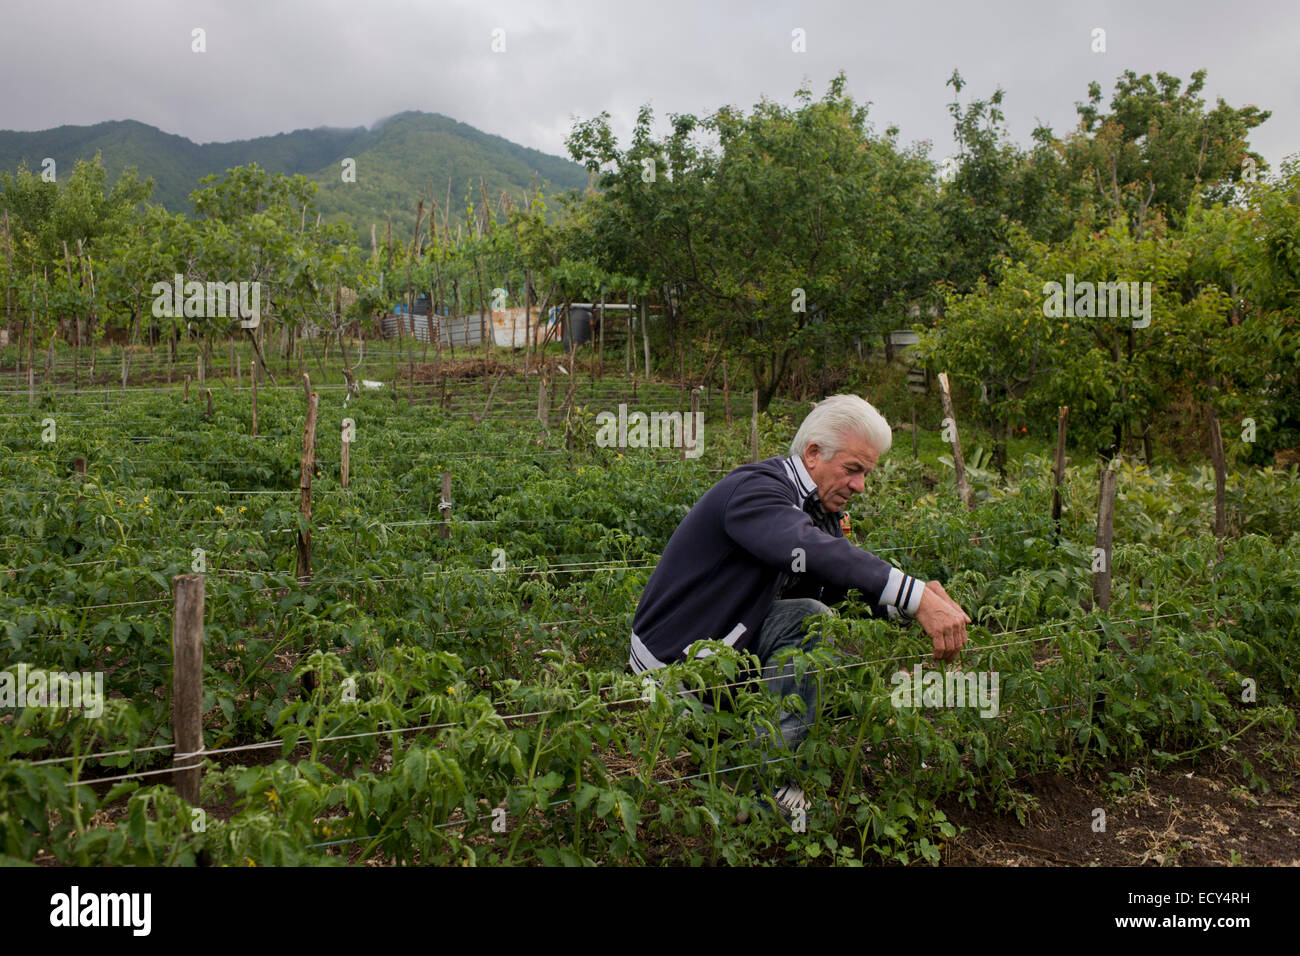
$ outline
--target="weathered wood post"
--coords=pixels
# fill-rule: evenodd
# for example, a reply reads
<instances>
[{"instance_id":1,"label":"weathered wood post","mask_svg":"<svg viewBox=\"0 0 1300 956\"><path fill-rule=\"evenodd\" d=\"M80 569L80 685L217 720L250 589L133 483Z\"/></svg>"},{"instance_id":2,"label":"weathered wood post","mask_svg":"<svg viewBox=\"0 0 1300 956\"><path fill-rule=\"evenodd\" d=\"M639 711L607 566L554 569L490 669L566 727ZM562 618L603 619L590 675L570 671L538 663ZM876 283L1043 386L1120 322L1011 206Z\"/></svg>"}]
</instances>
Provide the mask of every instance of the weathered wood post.
<instances>
[{"instance_id":1,"label":"weathered wood post","mask_svg":"<svg viewBox=\"0 0 1300 956\"><path fill-rule=\"evenodd\" d=\"M917 417L915 401L914 399L911 406L911 432L913 460L917 461L919 457L919 443L917 427Z\"/></svg>"},{"instance_id":2,"label":"weathered wood post","mask_svg":"<svg viewBox=\"0 0 1300 956\"><path fill-rule=\"evenodd\" d=\"M350 447L355 437L355 423L353 419L347 418L342 421L341 450L341 487L347 489L349 484L350 462Z\"/></svg>"},{"instance_id":3,"label":"weathered wood post","mask_svg":"<svg viewBox=\"0 0 1300 956\"><path fill-rule=\"evenodd\" d=\"M966 476L958 429L952 403L947 373L942 371L938 376L945 419L944 426L950 430L950 441L953 452L958 492L963 505L969 510L972 506L970 489Z\"/></svg>"},{"instance_id":4,"label":"weathered wood post","mask_svg":"<svg viewBox=\"0 0 1300 956\"><path fill-rule=\"evenodd\" d=\"M173 769L173 785L178 796L192 805L199 803L203 744L201 723L203 689L202 682L204 627L204 574L187 574L174 576L172 720L174 744Z\"/></svg>"},{"instance_id":5,"label":"weathered wood post","mask_svg":"<svg viewBox=\"0 0 1300 956\"><path fill-rule=\"evenodd\" d=\"M255 438L258 434L258 384L258 364L256 356L251 356L250 361L251 415L251 424L252 428L251 433Z\"/></svg>"},{"instance_id":6,"label":"weathered wood post","mask_svg":"<svg viewBox=\"0 0 1300 956\"><path fill-rule=\"evenodd\" d=\"M538 407L537 416L544 430L549 428L549 400L547 384L548 366L544 361L539 364L539 380Z\"/></svg>"},{"instance_id":7,"label":"weathered wood post","mask_svg":"<svg viewBox=\"0 0 1300 956\"><path fill-rule=\"evenodd\" d=\"M1067 460L1065 456L1066 433L1069 411L1068 406L1058 406L1058 433L1054 456L1053 479L1052 516L1056 539L1059 543L1060 531L1060 521L1062 509L1062 496L1061 492Z\"/></svg>"},{"instance_id":8,"label":"weathered wood post","mask_svg":"<svg viewBox=\"0 0 1300 956\"><path fill-rule=\"evenodd\" d=\"M297 542L297 576L301 584L309 581L311 576L311 486L315 460L315 436L318 408L318 396L311 391L308 376L304 374L304 382L308 390L307 415L304 429L302 454L300 470L300 512L304 520L304 528L299 532Z\"/></svg>"},{"instance_id":9,"label":"weathered wood post","mask_svg":"<svg viewBox=\"0 0 1300 956\"><path fill-rule=\"evenodd\" d=\"M1105 611L1109 609L1111 601L1112 557L1114 505L1117 488L1118 474L1121 458L1117 453L1106 466L1102 467L1099 482L1099 500L1096 538L1092 564L1094 608Z\"/></svg>"},{"instance_id":10,"label":"weathered wood post","mask_svg":"<svg viewBox=\"0 0 1300 956\"><path fill-rule=\"evenodd\" d=\"M441 516L441 522L438 535L443 539L450 539L449 519L451 510L451 472L443 471L441 475L441 500L439 504L439 509Z\"/></svg>"},{"instance_id":11,"label":"weathered wood post","mask_svg":"<svg viewBox=\"0 0 1300 956\"><path fill-rule=\"evenodd\" d=\"M701 388L697 386L691 389L690 416L688 422L683 422L682 433L682 445L680 453L680 460L686 461L688 446L693 452L698 446L699 439L697 423L699 419L699 405Z\"/></svg>"},{"instance_id":12,"label":"weathered wood post","mask_svg":"<svg viewBox=\"0 0 1300 956\"><path fill-rule=\"evenodd\" d=\"M209 419L213 418L213 405L212 392L210 388L205 389L207 404L205 417Z\"/></svg>"},{"instance_id":13,"label":"weathered wood post","mask_svg":"<svg viewBox=\"0 0 1300 956\"><path fill-rule=\"evenodd\" d=\"M759 460L758 413L759 404L758 397L758 391L756 388L752 394L751 438L751 462L756 462Z\"/></svg>"},{"instance_id":14,"label":"weathered wood post","mask_svg":"<svg viewBox=\"0 0 1300 956\"><path fill-rule=\"evenodd\" d=\"M185 381L184 401L188 404L190 390L191 376L187 373Z\"/></svg>"},{"instance_id":15,"label":"weathered wood post","mask_svg":"<svg viewBox=\"0 0 1300 956\"><path fill-rule=\"evenodd\" d=\"M1207 404L1211 455L1215 476L1215 534L1218 541L1218 556L1221 560L1224 555L1224 543L1227 531L1226 518L1226 459L1220 423L1212 408Z\"/></svg>"},{"instance_id":16,"label":"weathered wood post","mask_svg":"<svg viewBox=\"0 0 1300 956\"><path fill-rule=\"evenodd\" d=\"M722 363L724 408L725 421L728 426L732 423L732 416L729 401L729 391L727 365L725 358Z\"/></svg>"}]
</instances>

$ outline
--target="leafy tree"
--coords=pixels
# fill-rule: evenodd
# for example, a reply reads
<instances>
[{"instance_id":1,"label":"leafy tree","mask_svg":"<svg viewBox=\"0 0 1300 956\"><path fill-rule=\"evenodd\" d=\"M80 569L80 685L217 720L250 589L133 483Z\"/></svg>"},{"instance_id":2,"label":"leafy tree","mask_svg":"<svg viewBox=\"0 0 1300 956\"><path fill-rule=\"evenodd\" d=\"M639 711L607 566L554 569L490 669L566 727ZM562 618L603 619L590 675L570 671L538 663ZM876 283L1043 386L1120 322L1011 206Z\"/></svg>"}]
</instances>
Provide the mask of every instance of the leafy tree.
<instances>
[{"instance_id":1,"label":"leafy tree","mask_svg":"<svg viewBox=\"0 0 1300 956\"><path fill-rule=\"evenodd\" d=\"M1270 112L1251 106L1232 108L1221 99L1208 113L1199 94L1204 86L1206 70L1195 71L1185 90L1177 77L1161 72L1154 78L1127 70L1118 79L1108 113L1101 110L1101 86L1091 82L1088 102L1076 104L1081 124L1065 143L1066 160L1076 179L1089 184L1097 215L1108 221L1124 220L1135 237L1141 238L1154 216L1161 215L1177 227L1194 203L1208 204L1230 198L1244 158L1250 155L1260 170L1267 168L1262 156L1247 150L1246 134L1269 118Z\"/></svg>"},{"instance_id":2,"label":"leafy tree","mask_svg":"<svg viewBox=\"0 0 1300 956\"><path fill-rule=\"evenodd\" d=\"M797 109L762 101L748 116L725 106L701 122L691 115L672 116L673 132L662 142L650 136L650 109L642 108L629 150L618 152L604 114L576 128L569 140L570 153L594 171L604 169L594 228L597 247L612 259L601 261L608 271L638 273L676 293L669 297L683 340L702 341L707 333L724 339L726 352L741 358L749 367L765 408L797 356L820 357L829 344L883 329L882 303L901 300L917 288L905 263L928 256L937 236L917 226L917 213L924 208L932 168L923 155L898 153L895 129L875 137L867 126L867 110L845 95L843 73L832 81L824 99L814 102L809 90L796 91ZM696 143L696 131L717 137L718 152Z\"/></svg>"}]
</instances>

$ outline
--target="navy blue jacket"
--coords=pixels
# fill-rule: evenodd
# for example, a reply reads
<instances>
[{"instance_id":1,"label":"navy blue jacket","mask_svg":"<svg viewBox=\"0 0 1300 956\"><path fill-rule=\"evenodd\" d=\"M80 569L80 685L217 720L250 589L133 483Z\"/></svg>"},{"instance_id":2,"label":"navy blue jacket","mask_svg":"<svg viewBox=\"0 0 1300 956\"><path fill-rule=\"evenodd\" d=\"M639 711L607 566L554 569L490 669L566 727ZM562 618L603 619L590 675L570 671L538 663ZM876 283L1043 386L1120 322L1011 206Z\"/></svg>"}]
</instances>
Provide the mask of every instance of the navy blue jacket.
<instances>
[{"instance_id":1,"label":"navy blue jacket","mask_svg":"<svg viewBox=\"0 0 1300 956\"><path fill-rule=\"evenodd\" d=\"M757 637L763 621L778 597L809 596L834 605L855 587L875 606L872 613L915 616L925 584L844 539L839 512L823 511L814 483L800 459L777 457L735 468L703 495L673 533L644 591L633 620L629 665L638 674L682 659L693 642L712 638L744 651Z\"/></svg>"}]
</instances>

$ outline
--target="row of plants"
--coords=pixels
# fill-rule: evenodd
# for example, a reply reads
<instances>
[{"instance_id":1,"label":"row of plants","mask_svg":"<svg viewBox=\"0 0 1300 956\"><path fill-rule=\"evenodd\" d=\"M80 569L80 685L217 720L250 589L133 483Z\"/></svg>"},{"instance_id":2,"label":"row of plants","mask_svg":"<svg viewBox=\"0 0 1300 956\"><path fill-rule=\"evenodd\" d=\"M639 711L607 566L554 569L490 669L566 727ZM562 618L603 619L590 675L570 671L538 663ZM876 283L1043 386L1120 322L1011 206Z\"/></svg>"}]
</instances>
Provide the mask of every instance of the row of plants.
<instances>
[{"instance_id":1,"label":"row of plants","mask_svg":"<svg viewBox=\"0 0 1300 956\"><path fill-rule=\"evenodd\" d=\"M962 512L940 466L894 451L872 475L869 494L851 508L854 540L915 574L940 579L977 620L961 668L1001 676L996 717L971 708L894 707L892 675L928 658L923 634L861 617L851 605L818 623L827 640L797 664L820 669L819 715L798 764L753 742L775 719L778 702L743 679L745 661L729 649L672 669L654 689L625 674L626 640L637 599L668 536L719 472L748 457L748 429L712 423L704 456L682 462L671 451L596 447L589 414L575 414L570 452L531 429L360 395L347 406L358 432L349 489L338 486L338 431L321 427L313 502L313 580L297 582L294 561L302 397L268 392L262 438L246 436L233 406L206 420L197 406L135 396L106 414L84 404L44 443L35 414L6 422L0 503L6 520L0 544L0 667L103 672L109 698L98 718L67 708L25 708L0 715L0 853L27 862L46 854L64 863L631 863L936 862L955 829L940 806L955 800L1025 814L1024 775L1143 760L1158 766L1231 742L1261 723L1290 732L1295 691L1299 530L1296 477L1276 471L1234 472L1228 488L1234 531L1220 560L1212 534L1212 481L1202 471L1124 467L1116 513L1115 602L1106 614L1089 609L1096 467L1070 470L1059 538L1049 519L1050 469L1046 455L1024 455L973 512ZM197 816L158 775L93 785L94 778L166 769L170 745L170 577L194 571L198 548L206 577L205 744L209 750L278 743L209 757ZM800 827L760 810L754 790L795 771L815 806ZM790 424L765 414L760 434L764 454L780 454ZM454 474L451 536L437 536L443 469ZM75 481L68 463L87 457L86 481ZM721 684L727 706L703 707ZM693 697L671 692L678 686L715 689Z\"/></svg>"}]
</instances>

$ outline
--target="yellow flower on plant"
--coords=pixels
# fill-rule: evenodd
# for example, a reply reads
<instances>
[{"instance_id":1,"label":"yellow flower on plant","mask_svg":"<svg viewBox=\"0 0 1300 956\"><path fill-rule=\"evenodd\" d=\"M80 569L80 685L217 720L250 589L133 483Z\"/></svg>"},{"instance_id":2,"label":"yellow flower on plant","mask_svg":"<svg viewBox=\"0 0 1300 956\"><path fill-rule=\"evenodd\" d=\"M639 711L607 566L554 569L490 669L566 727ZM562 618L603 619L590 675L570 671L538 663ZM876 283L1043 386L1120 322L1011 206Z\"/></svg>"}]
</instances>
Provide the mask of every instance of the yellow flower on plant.
<instances>
[{"instance_id":1,"label":"yellow flower on plant","mask_svg":"<svg viewBox=\"0 0 1300 956\"><path fill-rule=\"evenodd\" d=\"M224 508L223 510L220 506L216 506L218 507L215 507L215 511L219 514L224 516Z\"/></svg>"},{"instance_id":2,"label":"yellow flower on plant","mask_svg":"<svg viewBox=\"0 0 1300 956\"><path fill-rule=\"evenodd\" d=\"M242 513L246 512L247 508L244 506L240 506L238 510L238 512L242 514Z\"/></svg>"},{"instance_id":3,"label":"yellow flower on plant","mask_svg":"<svg viewBox=\"0 0 1300 956\"><path fill-rule=\"evenodd\" d=\"M145 496L143 500L145 504L149 504L149 497Z\"/></svg>"}]
</instances>

